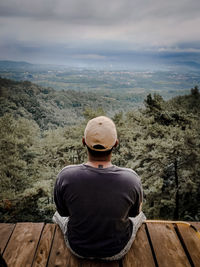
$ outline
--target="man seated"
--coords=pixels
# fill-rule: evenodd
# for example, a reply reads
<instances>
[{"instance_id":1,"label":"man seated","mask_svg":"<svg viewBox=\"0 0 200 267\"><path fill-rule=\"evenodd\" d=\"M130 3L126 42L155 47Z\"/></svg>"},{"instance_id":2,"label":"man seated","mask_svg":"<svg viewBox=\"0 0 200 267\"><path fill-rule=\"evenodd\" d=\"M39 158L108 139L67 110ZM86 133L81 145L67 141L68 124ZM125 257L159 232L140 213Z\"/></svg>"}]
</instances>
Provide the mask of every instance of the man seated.
<instances>
[{"instance_id":1,"label":"man seated","mask_svg":"<svg viewBox=\"0 0 200 267\"><path fill-rule=\"evenodd\" d=\"M58 224L63 232L66 243L72 253L79 257L83 258L111 260L116 260L122 258L129 250L135 237L137 230L145 219L145 215L141 212L142 198L142 188L139 176L133 170L116 166L111 163L112 150L118 145L117 132L114 122L110 119L104 116L100 116L89 121L85 129L83 140L83 145L87 147L88 155L88 162L78 165L70 165L61 170L56 181L54 191L54 195L57 211L54 215L53 221Z\"/></svg>"}]
</instances>

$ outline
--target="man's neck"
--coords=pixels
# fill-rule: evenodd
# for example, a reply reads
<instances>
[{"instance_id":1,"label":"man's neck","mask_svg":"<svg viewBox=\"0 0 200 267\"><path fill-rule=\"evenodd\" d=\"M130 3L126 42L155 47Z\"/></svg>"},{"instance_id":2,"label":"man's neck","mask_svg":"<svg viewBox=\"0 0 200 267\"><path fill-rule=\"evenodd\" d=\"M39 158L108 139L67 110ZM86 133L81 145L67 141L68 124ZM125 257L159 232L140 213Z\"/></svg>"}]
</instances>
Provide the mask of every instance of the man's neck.
<instances>
[{"instance_id":1,"label":"man's neck","mask_svg":"<svg viewBox=\"0 0 200 267\"><path fill-rule=\"evenodd\" d=\"M98 160L100 161L94 160L96 161L88 159L88 162L85 164L95 168L107 168L112 166L112 165L111 161L102 161Z\"/></svg>"}]
</instances>

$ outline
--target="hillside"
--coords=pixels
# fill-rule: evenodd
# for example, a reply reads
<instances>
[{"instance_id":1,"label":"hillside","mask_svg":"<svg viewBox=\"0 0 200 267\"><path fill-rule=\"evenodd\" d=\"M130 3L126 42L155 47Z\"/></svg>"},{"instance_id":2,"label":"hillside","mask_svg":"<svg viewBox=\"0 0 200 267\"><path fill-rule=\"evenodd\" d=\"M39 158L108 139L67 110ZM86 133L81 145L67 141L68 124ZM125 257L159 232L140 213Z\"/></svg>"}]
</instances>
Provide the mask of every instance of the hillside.
<instances>
[{"instance_id":1,"label":"hillside","mask_svg":"<svg viewBox=\"0 0 200 267\"><path fill-rule=\"evenodd\" d=\"M108 114L112 116L113 115L121 110L125 111L134 106L134 101L131 99L118 99L118 97L111 97L97 94L90 92L79 92L71 90L63 91L57 91L51 88L44 88L42 87L27 81L19 82L12 80L0 78L0 116L6 113L11 113L16 117L23 117L28 119L32 119L43 129L55 128L58 126L62 126L75 124L83 119L83 115L84 111L91 108L95 110L102 109Z\"/></svg>"}]
</instances>

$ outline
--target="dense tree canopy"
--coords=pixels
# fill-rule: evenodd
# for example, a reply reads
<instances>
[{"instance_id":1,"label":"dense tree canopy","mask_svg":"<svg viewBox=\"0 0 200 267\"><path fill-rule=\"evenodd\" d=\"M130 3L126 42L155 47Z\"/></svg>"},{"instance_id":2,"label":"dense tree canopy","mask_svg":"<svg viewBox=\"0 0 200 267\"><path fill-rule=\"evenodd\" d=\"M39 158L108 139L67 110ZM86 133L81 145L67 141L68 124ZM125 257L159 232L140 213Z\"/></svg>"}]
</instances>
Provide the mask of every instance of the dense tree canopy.
<instances>
[{"instance_id":1,"label":"dense tree canopy","mask_svg":"<svg viewBox=\"0 0 200 267\"><path fill-rule=\"evenodd\" d=\"M167 101L163 100L161 96L148 94L144 102L146 108L124 112L120 111L113 116L118 131L119 145L113 152L113 164L134 169L141 176L144 192L144 211L148 218L196 220L200 220L200 133L199 129L200 117L200 96L198 88L194 87L189 95L176 97ZM38 109L30 104L30 117L25 116L16 116L20 111L23 115L22 107L24 95L22 93L22 99L18 98L13 106L6 109L8 103L4 102L1 110L0 125L1 130L0 135L1 156L0 179L1 188L0 193L0 217L2 222L30 220L35 221L50 221L55 208L53 201L53 188L57 174L66 165L82 163L87 159L86 150L81 141L87 120L106 113L102 107L94 109L86 108L81 115L86 119L74 125L58 126L52 129L40 124L34 116ZM26 95L27 99L26 103L33 101L30 89L30 98ZM4 84L1 96L6 94L6 85ZM48 124L51 120L48 116L43 122ZM49 106L47 102L47 110L44 108L45 115ZM46 89L47 96L51 89ZM25 85L32 86L32 84Z\"/></svg>"}]
</instances>

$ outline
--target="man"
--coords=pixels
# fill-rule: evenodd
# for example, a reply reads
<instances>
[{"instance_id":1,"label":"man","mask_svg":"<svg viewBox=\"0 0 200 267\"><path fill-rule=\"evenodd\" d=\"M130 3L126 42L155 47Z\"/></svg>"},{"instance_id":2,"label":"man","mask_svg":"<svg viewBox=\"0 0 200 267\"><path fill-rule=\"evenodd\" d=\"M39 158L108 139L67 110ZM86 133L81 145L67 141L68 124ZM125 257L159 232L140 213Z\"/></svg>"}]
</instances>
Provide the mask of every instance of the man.
<instances>
[{"instance_id":1,"label":"man","mask_svg":"<svg viewBox=\"0 0 200 267\"><path fill-rule=\"evenodd\" d=\"M104 116L100 116L89 121L85 129L83 140L83 145L87 146L88 154L88 162L84 164L66 166L59 174L55 186L54 195L57 211L53 217L53 221L59 224L64 234L65 240L67 245L73 253L79 257L88 258L97 258L107 260L116 260L122 258L130 248L138 229L146 218L142 212L140 212L142 203L142 189L140 180L137 174L131 169L117 167L111 163L112 150L118 145L117 132L114 122L110 119Z\"/></svg>"}]
</instances>

